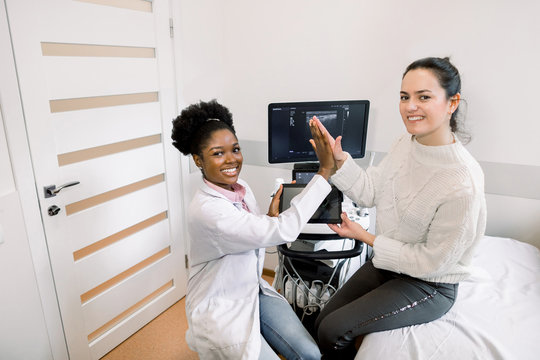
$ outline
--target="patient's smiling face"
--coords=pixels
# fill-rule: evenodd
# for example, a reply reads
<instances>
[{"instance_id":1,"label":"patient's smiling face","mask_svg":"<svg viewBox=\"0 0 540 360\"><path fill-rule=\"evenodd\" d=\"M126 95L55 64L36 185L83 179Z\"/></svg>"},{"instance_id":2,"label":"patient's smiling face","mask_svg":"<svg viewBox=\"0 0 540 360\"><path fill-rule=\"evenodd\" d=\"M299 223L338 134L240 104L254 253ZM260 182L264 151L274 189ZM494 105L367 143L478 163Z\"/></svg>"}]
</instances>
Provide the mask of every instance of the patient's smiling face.
<instances>
[{"instance_id":1,"label":"patient's smiling face","mask_svg":"<svg viewBox=\"0 0 540 360\"><path fill-rule=\"evenodd\" d=\"M227 190L232 190L232 185L237 182L243 162L243 158L237 138L229 129L220 129L213 132L201 149L200 156L193 153L193 158L197 166L201 167L205 179L210 182Z\"/></svg>"},{"instance_id":2,"label":"patient's smiling face","mask_svg":"<svg viewBox=\"0 0 540 360\"><path fill-rule=\"evenodd\" d=\"M409 133L415 135L418 142L425 145L444 145L453 142L453 138L450 127L450 119L452 112L452 101L447 98L445 90L441 86L438 79L432 71L427 69L420 68L407 72L403 78L400 93L400 112L404 123Z\"/></svg>"}]
</instances>

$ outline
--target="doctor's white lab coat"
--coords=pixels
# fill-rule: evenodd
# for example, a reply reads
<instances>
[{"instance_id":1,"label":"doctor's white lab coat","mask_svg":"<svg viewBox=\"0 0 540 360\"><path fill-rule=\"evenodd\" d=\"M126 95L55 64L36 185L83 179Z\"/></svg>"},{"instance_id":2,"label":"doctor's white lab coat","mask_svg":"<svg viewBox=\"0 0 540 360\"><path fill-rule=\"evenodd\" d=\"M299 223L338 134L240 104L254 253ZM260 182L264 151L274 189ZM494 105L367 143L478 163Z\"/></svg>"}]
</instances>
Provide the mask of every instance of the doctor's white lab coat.
<instances>
[{"instance_id":1,"label":"doctor's white lab coat","mask_svg":"<svg viewBox=\"0 0 540 360\"><path fill-rule=\"evenodd\" d=\"M186 311L189 328L186 334L186 340L191 349L198 352L201 359L258 359L261 345L259 315L259 292L284 299L261 277L265 253L264 248L294 241L312 215L330 191L331 187L323 177L316 175L301 193L292 200L290 208L276 217L271 217L261 214L252 191L244 180L237 181L247 189L244 200L252 213L245 211L240 203L233 203L221 194L203 183L190 204L188 215L188 224L190 236L189 259L190 268L186 304Z\"/></svg>"}]
</instances>

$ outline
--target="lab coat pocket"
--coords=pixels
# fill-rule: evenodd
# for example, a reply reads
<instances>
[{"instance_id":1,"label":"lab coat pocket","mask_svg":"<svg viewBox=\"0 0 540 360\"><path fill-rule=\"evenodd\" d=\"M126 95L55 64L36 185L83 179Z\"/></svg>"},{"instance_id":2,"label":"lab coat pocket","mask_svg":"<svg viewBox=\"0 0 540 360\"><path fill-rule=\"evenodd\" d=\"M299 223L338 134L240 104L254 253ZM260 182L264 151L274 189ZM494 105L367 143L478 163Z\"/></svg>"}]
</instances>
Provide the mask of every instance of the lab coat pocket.
<instances>
[{"instance_id":1,"label":"lab coat pocket","mask_svg":"<svg viewBox=\"0 0 540 360\"><path fill-rule=\"evenodd\" d=\"M199 306L192 314L192 331L197 340L198 348L205 348L212 351L238 352L239 355L245 352L246 343L253 339L254 334L258 340L260 331L256 299L251 297L239 299L230 299L218 297L210 298L205 306Z\"/></svg>"}]
</instances>

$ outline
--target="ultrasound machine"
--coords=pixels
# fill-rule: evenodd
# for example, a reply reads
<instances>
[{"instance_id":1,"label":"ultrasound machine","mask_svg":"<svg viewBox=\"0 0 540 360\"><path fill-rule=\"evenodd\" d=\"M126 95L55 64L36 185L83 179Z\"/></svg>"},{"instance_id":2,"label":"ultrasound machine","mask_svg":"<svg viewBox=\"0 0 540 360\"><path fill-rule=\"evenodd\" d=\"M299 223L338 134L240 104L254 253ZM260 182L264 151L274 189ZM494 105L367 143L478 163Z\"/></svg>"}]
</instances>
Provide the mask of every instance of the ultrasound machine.
<instances>
[{"instance_id":1,"label":"ultrasound machine","mask_svg":"<svg viewBox=\"0 0 540 360\"><path fill-rule=\"evenodd\" d=\"M327 223L340 223L341 212L345 211L350 219L359 223L367 230L369 226L369 214L367 209L359 207L332 185L332 190L312 217L295 242L278 246L278 265L274 282L274 286L289 302L308 330L312 333L314 320L319 312L342 284L368 259L372 249L357 240L342 238L328 227ZM369 109L370 102L365 100L345 101L293 102L281 103L272 103L268 105L268 160L270 164L283 163L293 163L292 177L296 184L284 184L280 205L280 211L287 209L292 198L300 192L317 172L319 166L316 155L309 141L311 134L308 121L315 115L334 138L342 134L342 148L354 158L364 158ZM282 183L283 179L276 179L276 188Z\"/></svg>"}]
</instances>

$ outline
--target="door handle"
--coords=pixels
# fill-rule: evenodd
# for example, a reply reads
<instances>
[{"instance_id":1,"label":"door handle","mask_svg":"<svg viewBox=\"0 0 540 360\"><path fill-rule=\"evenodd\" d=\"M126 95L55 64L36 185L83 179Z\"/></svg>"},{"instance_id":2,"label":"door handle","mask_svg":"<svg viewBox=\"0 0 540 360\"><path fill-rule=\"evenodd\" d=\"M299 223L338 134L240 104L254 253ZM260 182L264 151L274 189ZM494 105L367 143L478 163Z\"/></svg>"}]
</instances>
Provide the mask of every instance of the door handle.
<instances>
[{"instance_id":1,"label":"door handle","mask_svg":"<svg viewBox=\"0 0 540 360\"><path fill-rule=\"evenodd\" d=\"M80 184L80 182L78 181L73 181L62 185L58 187L57 189L55 185L44 186L44 190L45 198L48 198L56 196L62 189L76 185Z\"/></svg>"}]
</instances>

